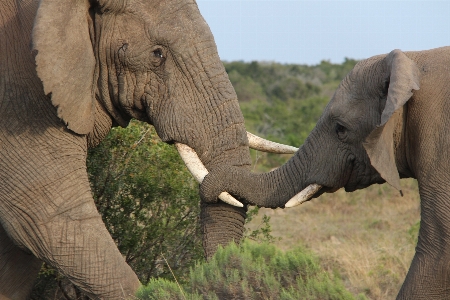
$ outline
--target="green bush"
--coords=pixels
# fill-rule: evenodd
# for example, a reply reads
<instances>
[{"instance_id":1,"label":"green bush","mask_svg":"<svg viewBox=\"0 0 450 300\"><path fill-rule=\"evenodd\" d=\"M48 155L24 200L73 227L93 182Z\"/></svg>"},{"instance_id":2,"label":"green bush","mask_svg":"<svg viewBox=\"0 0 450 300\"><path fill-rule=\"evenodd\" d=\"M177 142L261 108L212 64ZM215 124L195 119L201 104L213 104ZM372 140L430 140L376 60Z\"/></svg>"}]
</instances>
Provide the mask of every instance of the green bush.
<instances>
[{"instance_id":1,"label":"green bush","mask_svg":"<svg viewBox=\"0 0 450 300\"><path fill-rule=\"evenodd\" d=\"M89 151L87 164L94 200L106 226L126 261L134 270L142 283L146 283L153 277L171 278L171 274L165 267L166 258L177 277L186 274L195 261L203 257L204 252L201 243L201 235L197 221L200 210L198 191L198 184L186 168L174 146L162 142L151 125L133 120L127 128L113 128L107 138L97 147Z\"/></svg>"},{"instance_id":2,"label":"green bush","mask_svg":"<svg viewBox=\"0 0 450 300\"><path fill-rule=\"evenodd\" d=\"M186 299L195 300L199 300L203 299L200 295L196 294L186 294L179 289L181 288L176 282L161 278L152 278L149 282L147 286L139 291L137 297L139 299L164 300L182 300Z\"/></svg>"},{"instance_id":3,"label":"green bush","mask_svg":"<svg viewBox=\"0 0 450 300\"><path fill-rule=\"evenodd\" d=\"M346 290L337 275L332 275L321 268L318 259L308 251L301 247L285 252L278 249L273 245L267 244L259 244L246 240L239 246L232 244L224 248L220 248L209 262L201 262L191 269L189 279L181 288L175 283L164 280L151 280L148 286L142 288L137 295L139 299L287 299L354 299L350 292ZM183 289L183 294L179 289Z\"/></svg>"}]
</instances>

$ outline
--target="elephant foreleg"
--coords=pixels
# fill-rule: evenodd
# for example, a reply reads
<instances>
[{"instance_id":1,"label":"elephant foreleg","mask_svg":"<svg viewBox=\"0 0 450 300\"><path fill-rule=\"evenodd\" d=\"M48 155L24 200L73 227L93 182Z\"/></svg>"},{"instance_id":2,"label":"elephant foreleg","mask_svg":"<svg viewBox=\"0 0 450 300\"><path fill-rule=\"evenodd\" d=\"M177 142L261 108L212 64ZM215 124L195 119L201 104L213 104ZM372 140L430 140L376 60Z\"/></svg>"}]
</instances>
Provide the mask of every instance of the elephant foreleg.
<instances>
[{"instance_id":1,"label":"elephant foreleg","mask_svg":"<svg viewBox=\"0 0 450 300\"><path fill-rule=\"evenodd\" d=\"M132 298L140 284L136 275L126 263L106 228L93 202L87 202L73 209L68 217L63 215L54 217L47 223L42 225L47 234L44 251L50 251L46 261L58 269L83 291L94 299L125 299Z\"/></svg>"},{"instance_id":2,"label":"elephant foreleg","mask_svg":"<svg viewBox=\"0 0 450 300\"><path fill-rule=\"evenodd\" d=\"M0 224L0 299L16 299L14 300L26 299L30 293L41 266L43 262L30 253L27 253L15 245L5 232L4 228Z\"/></svg>"},{"instance_id":3,"label":"elephant foreleg","mask_svg":"<svg viewBox=\"0 0 450 300\"><path fill-rule=\"evenodd\" d=\"M46 220L35 220L29 219L21 224L16 224L14 220L28 218L31 214L22 215L19 211L8 211L13 223L9 223L6 228L14 234L10 237L19 244L29 249L32 253L43 261L54 267L85 293L94 299L127 299L133 297L140 284L136 275L126 263L104 225L92 199L73 206L70 201L51 217ZM14 226L16 230L9 230Z\"/></svg>"},{"instance_id":4,"label":"elephant foreleg","mask_svg":"<svg viewBox=\"0 0 450 300\"><path fill-rule=\"evenodd\" d=\"M39 188L23 186L20 190L16 190L14 199L6 198L2 199L0 193L0 216L4 229L15 244L27 249L37 257L55 268L85 293L94 299L125 299L133 297L140 284L136 275L125 261L107 230L96 207L91 195L86 171L81 167L63 177L52 180L47 184L39 184ZM16 186L20 183L11 177L5 186ZM37 182L41 183L45 176L40 176ZM28 180L20 178L21 182Z\"/></svg>"},{"instance_id":5,"label":"elephant foreleg","mask_svg":"<svg viewBox=\"0 0 450 300\"><path fill-rule=\"evenodd\" d=\"M415 299L431 300L450 299L450 221L450 196L445 193L442 189L437 187L432 188L420 186L421 202L421 224L416 252L405 280L397 297L398 300Z\"/></svg>"}]
</instances>

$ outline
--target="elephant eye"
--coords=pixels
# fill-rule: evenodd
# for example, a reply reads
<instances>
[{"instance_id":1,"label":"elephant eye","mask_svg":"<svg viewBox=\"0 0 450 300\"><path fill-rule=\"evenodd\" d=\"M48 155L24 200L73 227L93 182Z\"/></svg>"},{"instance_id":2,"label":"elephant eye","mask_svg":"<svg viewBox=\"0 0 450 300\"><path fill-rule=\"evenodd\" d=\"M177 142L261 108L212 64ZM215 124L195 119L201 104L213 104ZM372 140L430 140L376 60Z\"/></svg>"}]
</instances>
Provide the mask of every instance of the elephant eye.
<instances>
[{"instance_id":1,"label":"elephant eye","mask_svg":"<svg viewBox=\"0 0 450 300\"><path fill-rule=\"evenodd\" d=\"M163 59L164 57L161 49L157 49L153 51L153 55L158 58Z\"/></svg>"},{"instance_id":2,"label":"elephant eye","mask_svg":"<svg viewBox=\"0 0 450 300\"><path fill-rule=\"evenodd\" d=\"M344 138L347 130L344 126L338 123L337 123L335 128L336 134L337 134L339 138Z\"/></svg>"},{"instance_id":3,"label":"elephant eye","mask_svg":"<svg viewBox=\"0 0 450 300\"><path fill-rule=\"evenodd\" d=\"M151 51L150 58L151 63L153 68L159 68L163 66L165 62L166 58L164 47L158 46L152 49Z\"/></svg>"}]
</instances>

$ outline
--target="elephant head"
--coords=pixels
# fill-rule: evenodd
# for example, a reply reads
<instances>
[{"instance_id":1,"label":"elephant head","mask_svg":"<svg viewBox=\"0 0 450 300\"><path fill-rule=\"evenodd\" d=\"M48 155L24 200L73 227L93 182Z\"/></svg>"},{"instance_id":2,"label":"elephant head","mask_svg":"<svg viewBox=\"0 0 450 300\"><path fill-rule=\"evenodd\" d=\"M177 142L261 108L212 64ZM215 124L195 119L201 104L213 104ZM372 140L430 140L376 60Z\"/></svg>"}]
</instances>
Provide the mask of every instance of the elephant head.
<instances>
[{"instance_id":1,"label":"elephant head","mask_svg":"<svg viewBox=\"0 0 450 300\"><path fill-rule=\"evenodd\" d=\"M399 176L409 176L410 172L405 168L404 149L404 137L402 133L404 122L403 107L412 96L414 90L419 90L420 72L414 61L398 49L389 54L378 56L359 62L340 84L313 130L295 155L283 166L267 174L252 174L249 182L237 182L232 180L233 177L240 178L241 170L235 169L231 173L220 168L207 176L202 186L201 193L206 201L213 201L218 186L252 203L259 205L278 207L285 205L289 207L294 206L326 192L333 192L342 187L349 191L363 188L375 183L387 182L400 190ZM398 164L402 169L397 169Z\"/></svg>"},{"instance_id":2,"label":"elephant head","mask_svg":"<svg viewBox=\"0 0 450 300\"><path fill-rule=\"evenodd\" d=\"M326 192L333 192L343 187L350 192L373 184L387 182L400 191L400 178L417 178L421 202L421 219L416 253L397 299L450 299L449 285L450 271L450 225L448 221L450 213L450 189L448 183L450 138L448 132L450 125L450 71L450 46L425 51L407 52L395 50L386 55L379 55L359 62L340 84L313 130L295 155L284 165L270 173L251 176L249 181L233 182L233 175L219 168L210 172L201 185L201 196L207 201L213 201L218 192L223 189L252 203L263 202L267 206L294 206ZM232 173L237 177L242 170L235 168Z\"/></svg>"},{"instance_id":3,"label":"elephant head","mask_svg":"<svg viewBox=\"0 0 450 300\"><path fill-rule=\"evenodd\" d=\"M249 164L246 133L235 92L220 61L212 34L197 8L195 1L63 1L42 0L39 6L33 32L33 43L36 54L37 72L43 83L45 93L50 94L53 105L57 107L58 116L70 130L78 134L89 134L95 144L95 131L100 117L95 106L100 106L112 119L114 125L126 126L132 117L152 124L163 141L187 144L197 152L206 166L224 163L241 166ZM222 156L224 151L233 152L227 157Z\"/></svg>"}]
</instances>

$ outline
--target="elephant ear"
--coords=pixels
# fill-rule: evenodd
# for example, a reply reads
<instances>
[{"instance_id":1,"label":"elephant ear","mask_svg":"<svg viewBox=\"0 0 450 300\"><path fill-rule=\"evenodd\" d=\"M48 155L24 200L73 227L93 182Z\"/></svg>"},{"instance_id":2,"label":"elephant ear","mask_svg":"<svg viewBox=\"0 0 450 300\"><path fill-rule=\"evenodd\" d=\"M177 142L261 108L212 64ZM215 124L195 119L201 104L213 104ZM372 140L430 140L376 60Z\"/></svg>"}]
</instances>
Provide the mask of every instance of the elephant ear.
<instances>
[{"instance_id":1,"label":"elephant ear","mask_svg":"<svg viewBox=\"0 0 450 300\"><path fill-rule=\"evenodd\" d=\"M401 118L403 105L410 99L413 94L412 90L419 90L420 82L420 72L415 63L399 50L393 50L384 58L388 71L388 77L389 85L386 103L380 119L380 124L369 134L364 143L364 147L370 159L372 165L380 174L384 180L397 189L401 191L399 173L395 162L394 143L394 132L398 118Z\"/></svg>"},{"instance_id":2,"label":"elephant ear","mask_svg":"<svg viewBox=\"0 0 450 300\"><path fill-rule=\"evenodd\" d=\"M39 6L33 30L33 49L37 51L36 60L37 73L43 83L45 93L51 96L52 103L57 109L57 116L62 119L69 129L79 134L86 134L93 130L95 110L94 79L95 66L96 62L90 37L89 22L89 0L41 0Z\"/></svg>"}]
</instances>

